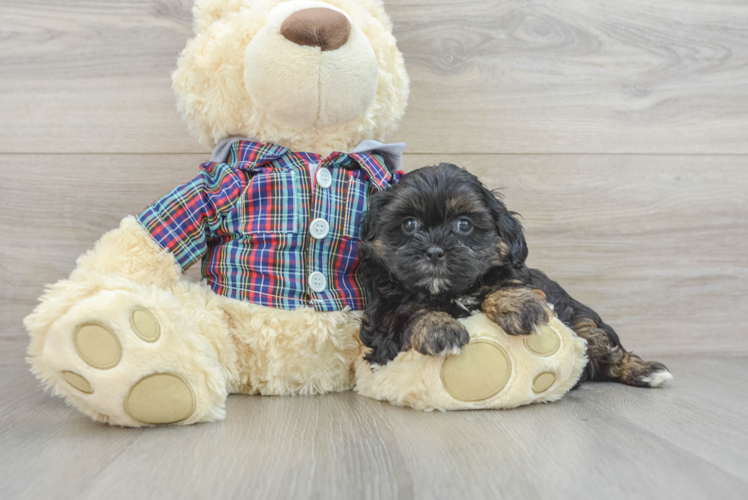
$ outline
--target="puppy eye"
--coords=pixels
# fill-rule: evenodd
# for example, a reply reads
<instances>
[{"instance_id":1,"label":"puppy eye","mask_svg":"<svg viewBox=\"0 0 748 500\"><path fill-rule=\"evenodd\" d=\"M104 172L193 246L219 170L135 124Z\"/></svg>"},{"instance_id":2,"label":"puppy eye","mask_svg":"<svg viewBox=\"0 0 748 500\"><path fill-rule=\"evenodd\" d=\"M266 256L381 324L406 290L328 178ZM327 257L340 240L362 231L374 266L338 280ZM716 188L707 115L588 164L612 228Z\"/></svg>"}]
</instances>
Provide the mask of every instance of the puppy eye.
<instances>
[{"instance_id":1,"label":"puppy eye","mask_svg":"<svg viewBox=\"0 0 748 500\"><path fill-rule=\"evenodd\" d=\"M409 234L413 234L417 230L419 225L417 219L413 218L414 217L406 218L402 224L402 229L405 233Z\"/></svg>"},{"instance_id":2,"label":"puppy eye","mask_svg":"<svg viewBox=\"0 0 748 500\"><path fill-rule=\"evenodd\" d=\"M469 234L473 229L473 225L471 221L465 218L457 220L455 227L456 232L464 234Z\"/></svg>"}]
</instances>

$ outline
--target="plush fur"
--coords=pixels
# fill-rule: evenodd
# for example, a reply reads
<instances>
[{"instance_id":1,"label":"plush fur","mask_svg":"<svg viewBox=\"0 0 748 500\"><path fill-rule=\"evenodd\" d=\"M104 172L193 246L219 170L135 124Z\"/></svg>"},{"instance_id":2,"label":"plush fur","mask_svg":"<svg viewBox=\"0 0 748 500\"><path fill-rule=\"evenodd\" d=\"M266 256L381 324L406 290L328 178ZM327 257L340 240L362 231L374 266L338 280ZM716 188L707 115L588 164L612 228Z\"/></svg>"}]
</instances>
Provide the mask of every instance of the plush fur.
<instances>
[{"instance_id":1,"label":"plush fur","mask_svg":"<svg viewBox=\"0 0 748 500\"><path fill-rule=\"evenodd\" d=\"M196 410L179 425L224 419L224 402L229 393L275 395L316 394L350 389L353 384L353 364L360 351L358 336L361 312L317 312L307 307L287 312L220 297L203 285L186 280L172 255L159 247L133 217L127 217L116 230L104 235L92 250L80 258L70 277L49 287L35 311L24 320L31 339L27 355L33 371L54 393L96 420L124 426L150 425L127 411L125 401L135 384L149 374L171 373L188 385ZM194 7L196 35L181 55L173 80L179 108L191 129L203 144L210 145L227 136L241 135L299 150L327 154L332 150L349 151L364 139L380 139L394 128L404 112L408 94L408 78L381 2L374 0L333 0L326 2L299 0L199 0ZM309 6L332 8L346 16L351 25L351 38L337 50L321 51L319 47L296 46L277 31L285 16ZM120 362L103 370L85 363L77 351L76 331L87 324L104 324L121 350ZM156 321L161 335L153 342L144 342L133 325L133 310L145 309ZM82 392L64 378L64 372L72 372L90 385L92 393ZM171 404L154 392L149 405ZM288 104L295 106L298 117L289 112ZM267 82L249 80L263 74Z\"/></svg>"},{"instance_id":2,"label":"plush fur","mask_svg":"<svg viewBox=\"0 0 748 500\"><path fill-rule=\"evenodd\" d=\"M190 41L180 57L173 79L178 107L191 130L201 143L212 147L220 139L230 136L243 136L278 144L296 151L309 151L325 155L334 150L349 151L366 138L381 140L395 129L404 112L409 90L409 82L401 53L397 50L390 23L380 1L330 0L325 2L301 0L259 0L240 2L206 0L196 3L195 11L197 36ZM350 42L336 51L321 51L318 47L298 46L280 35L281 22L290 14L304 8L321 6L338 10L348 17L353 27Z\"/></svg>"},{"instance_id":3,"label":"plush fur","mask_svg":"<svg viewBox=\"0 0 748 500\"><path fill-rule=\"evenodd\" d=\"M589 361L583 376L583 380L611 380L635 386L655 386L671 376L664 364L645 361L624 349L615 331L591 309L575 300L543 273L525 266L528 250L519 220L477 177L454 165L443 164L411 172L390 190L372 197L369 211L364 218L360 254L361 273L372 292L360 335L363 344L370 348L366 360L383 366L409 348L434 357L462 348L469 340L467 329L457 320L482 312L510 335L521 336L533 333L535 325L548 322L553 316L549 303L554 307L559 319L587 341Z\"/></svg>"}]
</instances>

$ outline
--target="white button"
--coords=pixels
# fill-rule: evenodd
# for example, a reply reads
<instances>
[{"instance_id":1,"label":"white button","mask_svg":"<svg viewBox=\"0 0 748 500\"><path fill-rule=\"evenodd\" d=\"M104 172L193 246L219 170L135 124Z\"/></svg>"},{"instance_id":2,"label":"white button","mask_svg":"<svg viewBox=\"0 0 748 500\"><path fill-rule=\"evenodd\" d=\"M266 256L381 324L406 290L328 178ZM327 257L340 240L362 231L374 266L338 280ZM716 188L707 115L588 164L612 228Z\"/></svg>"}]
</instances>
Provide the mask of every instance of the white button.
<instances>
[{"instance_id":1,"label":"white button","mask_svg":"<svg viewBox=\"0 0 748 500\"><path fill-rule=\"evenodd\" d=\"M330 172L327 168L321 167L317 170L316 176L316 180L320 187L325 188L329 188L332 183L332 176Z\"/></svg>"},{"instance_id":2,"label":"white button","mask_svg":"<svg viewBox=\"0 0 748 500\"><path fill-rule=\"evenodd\" d=\"M326 289L327 281L324 275L320 272L314 272L309 275L309 285L312 290L316 292L321 292Z\"/></svg>"},{"instance_id":3,"label":"white button","mask_svg":"<svg viewBox=\"0 0 748 500\"><path fill-rule=\"evenodd\" d=\"M329 231L329 224L326 220L321 218L317 218L312 221L310 225L310 233L314 238L319 239L323 239L328 235Z\"/></svg>"}]
</instances>

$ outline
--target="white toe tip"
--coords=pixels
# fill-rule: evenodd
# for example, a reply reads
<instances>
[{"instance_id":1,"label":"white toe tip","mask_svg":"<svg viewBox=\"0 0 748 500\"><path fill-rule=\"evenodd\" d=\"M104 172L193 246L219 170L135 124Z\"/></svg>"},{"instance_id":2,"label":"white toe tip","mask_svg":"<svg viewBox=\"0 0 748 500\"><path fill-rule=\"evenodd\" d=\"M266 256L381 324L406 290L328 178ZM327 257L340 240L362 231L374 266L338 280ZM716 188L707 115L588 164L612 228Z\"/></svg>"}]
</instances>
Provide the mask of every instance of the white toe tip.
<instances>
[{"instance_id":1,"label":"white toe tip","mask_svg":"<svg viewBox=\"0 0 748 500\"><path fill-rule=\"evenodd\" d=\"M673 375L669 371L665 370L660 370L643 379L643 381L651 387L656 387L660 386L673 379Z\"/></svg>"}]
</instances>

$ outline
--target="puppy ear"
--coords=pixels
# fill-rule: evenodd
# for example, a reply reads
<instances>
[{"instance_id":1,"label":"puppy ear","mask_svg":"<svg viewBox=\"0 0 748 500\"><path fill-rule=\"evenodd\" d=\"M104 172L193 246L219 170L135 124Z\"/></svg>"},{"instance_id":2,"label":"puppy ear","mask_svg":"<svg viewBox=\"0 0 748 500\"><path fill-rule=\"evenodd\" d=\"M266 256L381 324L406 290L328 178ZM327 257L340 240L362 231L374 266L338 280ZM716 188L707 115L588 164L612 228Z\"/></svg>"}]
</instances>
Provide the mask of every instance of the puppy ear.
<instances>
[{"instance_id":1,"label":"puppy ear","mask_svg":"<svg viewBox=\"0 0 748 500\"><path fill-rule=\"evenodd\" d=\"M369 242L373 241L376 237L376 233L377 233L372 212L369 210L364 216L362 220L361 229L361 233L360 240L365 242Z\"/></svg>"},{"instance_id":2,"label":"puppy ear","mask_svg":"<svg viewBox=\"0 0 748 500\"><path fill-rule=\"evenodd\" d=\"M369 201L369 206L362 219L361 226L360 240L367 242L374 241L378 235L378 225L377 223L380 219L380 215L382 208L386 203L385 198L389 198L389 193L386 191L380 191L371 195Z\"/></svg>"},{"instance_id":3,"label":"puppy ear","mask_svg":"<svg viewBox=\"0 0 748 500\"><path fill-rule=\"evenodd\" d=\"M498 197L495 192L483 187L484 192L484 196L495 222L498 235L508 247L510 254L512 267L519 267L524 265L528 256L528 249L521 224L517 213L509 211L505 205Z\"/></svg>"}]
</instances>

